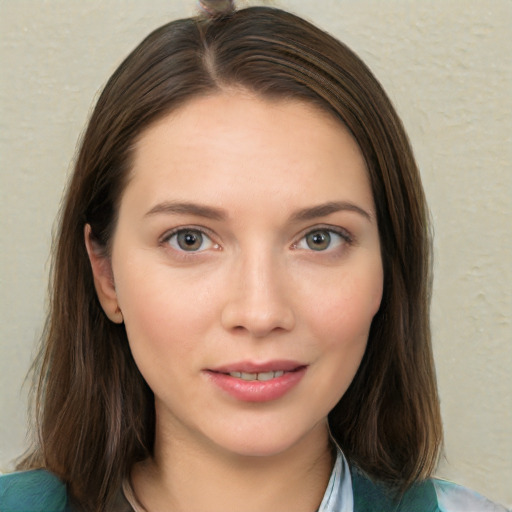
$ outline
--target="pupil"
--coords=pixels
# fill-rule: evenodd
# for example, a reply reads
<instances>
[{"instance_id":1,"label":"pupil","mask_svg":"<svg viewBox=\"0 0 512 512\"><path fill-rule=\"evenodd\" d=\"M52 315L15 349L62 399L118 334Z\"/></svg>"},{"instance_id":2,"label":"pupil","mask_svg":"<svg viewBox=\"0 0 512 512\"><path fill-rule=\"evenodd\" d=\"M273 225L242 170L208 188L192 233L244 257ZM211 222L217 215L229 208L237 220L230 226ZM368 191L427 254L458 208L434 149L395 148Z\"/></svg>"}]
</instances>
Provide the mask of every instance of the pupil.
<instances>
[{"instance_id":1,"label":"pupil","mask_svg":"<svg viewBox=\"0 0 512 512\"><path fill-rule=\"evenodd\" d=\"M195 250L199 249L202 243L202 237L200 233L198 233L187 231L188 232L178 233L178 244L182 249L190 251L191 250Z\"/></svg>"},{"instance_id":2,"label":"pupil","mask_svg":"<svg viewBox=\"0 0 512 512\"><path fill-rule=\"evenodd\" d=\"M317 250L323 250L329 247L330 241L330 236L328 232L323 231L321 232L315 232L307 236L307 243L310 249Z\"/></svg>"}]
</instances>

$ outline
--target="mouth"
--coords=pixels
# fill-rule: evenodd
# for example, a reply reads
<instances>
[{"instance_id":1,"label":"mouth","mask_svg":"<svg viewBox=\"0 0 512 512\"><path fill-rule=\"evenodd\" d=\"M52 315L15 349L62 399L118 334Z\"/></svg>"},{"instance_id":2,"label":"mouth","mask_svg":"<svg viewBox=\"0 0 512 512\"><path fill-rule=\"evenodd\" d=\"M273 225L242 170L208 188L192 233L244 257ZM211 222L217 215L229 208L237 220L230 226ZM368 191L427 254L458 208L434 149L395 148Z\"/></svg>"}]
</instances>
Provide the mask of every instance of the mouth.
<instances>
[{"instance_id":1,"label":"mouth","mask_svg":"<svg viewBox=\"0 0 512 512\"><path fill-rule=\"evenodd\" d=\"M229 364L209 369L207 371L215 373L219 373L247 381L266 381L281 377L287 373L296 372L305 368L307 365L296 361L288 360L275 360L259 363L247 361L243 361Z\"/></svg>"},{"instance_id":2,"label":"mouth","mask_svg":"<svg viewBox=\"0 0 512 512\"><path fill-rule=\"evenodd\" d=\"M283 376L286 372L283 370L277 370L279 371L257 372L259 373L240 372L236 371L227 373L229 376L247 381L256 381L254 380L263 381L268 381Z\"/></svg>"},{"instance_id":3,"label":"mouth","mask_svg":"<svg viewBox=\"0 0 512 512\"><path fill-rule=\"evenodd\" d=\"M261 402L275 400L285 395L301 381L307 370L308 366L294 361L272 361L263 364L247 362L241 362L206 370L212 382L230 395L240 400L254 402Z\"/></svg>"}]
</instances>

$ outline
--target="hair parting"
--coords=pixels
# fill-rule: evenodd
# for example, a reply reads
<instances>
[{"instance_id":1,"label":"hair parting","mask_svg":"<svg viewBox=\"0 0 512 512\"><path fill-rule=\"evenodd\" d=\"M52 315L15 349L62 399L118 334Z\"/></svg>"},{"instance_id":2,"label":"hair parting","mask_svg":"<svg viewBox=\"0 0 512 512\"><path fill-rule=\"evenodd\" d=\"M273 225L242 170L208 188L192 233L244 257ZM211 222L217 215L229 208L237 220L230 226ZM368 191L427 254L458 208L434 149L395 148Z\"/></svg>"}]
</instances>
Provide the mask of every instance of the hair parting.
<instances>
[{"instance_id":1,"label":"hair parting","mask_svg":"<svg viewBox=\"0 0 512 512\"><path fill-rule=\"evenodd\" d=\"M198 4L200 12L204 15L209 18L214 18L218 17L227 16L231 14L235 11L235 4L234 0L198 0Z\"/></svg>"}]
</instances>

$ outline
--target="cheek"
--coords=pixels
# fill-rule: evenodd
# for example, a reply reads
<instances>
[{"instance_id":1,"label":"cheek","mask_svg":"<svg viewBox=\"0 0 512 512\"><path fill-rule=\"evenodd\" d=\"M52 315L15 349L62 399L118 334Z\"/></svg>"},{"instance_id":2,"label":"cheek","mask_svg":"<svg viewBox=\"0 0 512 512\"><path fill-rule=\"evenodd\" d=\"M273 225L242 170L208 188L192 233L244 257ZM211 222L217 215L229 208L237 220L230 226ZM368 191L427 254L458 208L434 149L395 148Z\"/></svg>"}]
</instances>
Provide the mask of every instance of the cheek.
<instances>
[{"instance_id":1,"label":"cheek","mask_svg":"<svg viewBox=\"0 0 512 512\"><path fill-rule=\"evenodd\" d=\"M118 275L118 298L120 307L123 313L125 326L133 354L138 363L145 361L158 365L165 355L180 357L190 346L195 332L201 327L196 314L201 308L198 303L197 290L190 286L177 286L170 277L161 272L140 272L128 271Z\"/></svg>"},{"instance_id":2,"label":"cheek","mask_svg":"<svg viewBox=\"0 0 512 512\"><path fill-rule=\"evenodd\" d=\"M182 296L182 301L172 293L155 292L144 287L138 287L135 294L124 295L124 320L128 341L132 355L139 370L149 386L157 396L167 392L162 389L162 383L173 381L179 388L179 382L187 374L182 371L196 366L194 362L198 360L197 347L193 341L197 339L199 326L194 320L190 306L193 302Z\"/></svg>"},{"instance_id":3,"label":"cheek","mask_svg":"<svg viewBox=\"0 0 512 512\"><path fill-rule=\"evenodd\" d=\"M377 273L372 279L366 279L346 278L336 286L332 286L316 303L310 311L314 320L310 323L316 330L314 334L321 354L322 363L315 370L315 377L324 384L313 391L313 400L326 405L326 410L332 410L344 394L350 385L358 369L366 349L370 327L374 316L378 310L382 293L382 284L379 279L381 274Z\"/></svg>"},{"instance_id":4,"label":"cheek","mask_svg":"<svg viewBox=\"0 0 512 512\"><path fill-rule=\"evenodd\" d=\"M310 313L315 320L316 327L322 330L326 338L333 344L366 344L368 333L374 316L379 309L382 296L382 273L378 267L372 272L368 272L364 277L351 274L331 283L312 303Z\"/></svg>"}]
</instances>

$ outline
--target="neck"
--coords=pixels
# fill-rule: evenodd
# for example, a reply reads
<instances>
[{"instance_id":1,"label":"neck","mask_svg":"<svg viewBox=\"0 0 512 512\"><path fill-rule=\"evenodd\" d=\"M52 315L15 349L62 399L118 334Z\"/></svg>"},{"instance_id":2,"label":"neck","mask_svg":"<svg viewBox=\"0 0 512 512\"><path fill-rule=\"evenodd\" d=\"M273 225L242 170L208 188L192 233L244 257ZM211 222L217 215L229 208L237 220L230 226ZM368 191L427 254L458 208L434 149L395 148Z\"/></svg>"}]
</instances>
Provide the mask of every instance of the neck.
<instances>
[{"instance_id":1,"label":"neck","mask_svg":"<svg viewBox=\"0 0 512 512\"><path fill-rule=\"evenodd\" d=\"M136 465L132 472L132 482L137 498L148 512L166 510L196 512L207 510L211 512L256 512L280 510L292 510L296 512L313 512L319 508L333 467L333 459L326 424L317 426L308 436L281 453L269 456L246 456L223 452L219 447L196 444L191 447L185 440L167 437L157 432L154 457Z\"/></svg>"}]
</instances>

